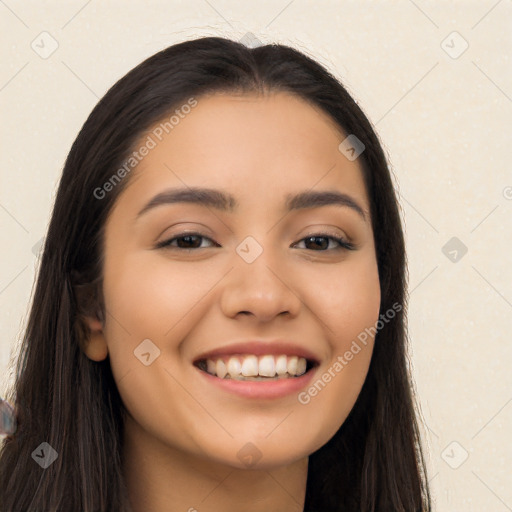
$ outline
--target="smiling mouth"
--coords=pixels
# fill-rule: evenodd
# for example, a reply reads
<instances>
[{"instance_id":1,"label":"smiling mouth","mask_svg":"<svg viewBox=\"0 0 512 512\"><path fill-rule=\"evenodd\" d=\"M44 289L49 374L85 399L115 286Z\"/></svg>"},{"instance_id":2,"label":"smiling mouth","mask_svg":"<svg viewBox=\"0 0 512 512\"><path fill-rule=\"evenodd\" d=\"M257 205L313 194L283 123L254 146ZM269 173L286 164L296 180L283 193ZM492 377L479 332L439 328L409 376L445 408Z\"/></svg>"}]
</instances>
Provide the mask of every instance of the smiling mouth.
<instances>
[{"instance_id":1,"label":"smiling mouth","mask_svg":"<svg viewBox=\"0 0 512 512\"><path fill-rule=\"evenodd\" d=\"M193 364L199 369L215 377L222 379L229 379L243 381L268 381L301 377L315 367L318 363L299 356L276 355L267 355L259 356L248 354L234 355L227 357L218 357L198 360Z\"/></svg>"}]
</instances>

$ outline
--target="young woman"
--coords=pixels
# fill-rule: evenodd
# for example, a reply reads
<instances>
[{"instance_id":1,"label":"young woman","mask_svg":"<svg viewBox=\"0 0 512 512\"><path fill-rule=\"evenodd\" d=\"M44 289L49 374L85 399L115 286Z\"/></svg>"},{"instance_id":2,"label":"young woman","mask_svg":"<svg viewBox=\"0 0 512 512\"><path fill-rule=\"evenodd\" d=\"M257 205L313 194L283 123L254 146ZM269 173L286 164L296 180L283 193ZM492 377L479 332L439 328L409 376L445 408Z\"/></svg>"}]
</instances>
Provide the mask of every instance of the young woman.
<instances>
[{"instance_id":1,"label":"young woman","mask_svg":"<svg viewBox=\"0 0 512 512\"><path fill-rule=\"evenodd\" d=\"M14 387L8 398L15 406L17 430L5 437L0 457L0 509L4 511L281 511L428 511L430 500L406 360L405 249L397 203L385 156L369 121L341 84L315 61L288 46L268 45L251 49L225 38L208 37L173 45L138 65L109 90L87 119L67 158L50 222Z\"/></svg>"}]
</instances>

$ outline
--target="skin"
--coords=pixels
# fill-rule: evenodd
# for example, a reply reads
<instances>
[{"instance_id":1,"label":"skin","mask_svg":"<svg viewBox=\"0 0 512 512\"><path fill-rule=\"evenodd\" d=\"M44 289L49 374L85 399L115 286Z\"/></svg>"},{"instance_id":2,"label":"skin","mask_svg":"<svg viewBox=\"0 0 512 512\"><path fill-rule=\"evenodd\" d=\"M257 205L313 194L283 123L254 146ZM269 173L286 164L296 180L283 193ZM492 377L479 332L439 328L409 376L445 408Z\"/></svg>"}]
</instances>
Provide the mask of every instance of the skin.
<instances>
[{"instance_id":1,"label":"skin","mask_svg":"<svg viewBox=\"0 0 512 512\"><path fill-rule=\"evenodd\" d=\"M124 466L133 510L170 511L301 511L304 503L309 455L326 443L338 430L355 403L367 373L373 347L373 339L307 404L298 403L297 393L276 400L242 398L212 386L191 363L202 353L240 340L285 338L312 350L320 361L313 383L347 351L359 334L378 320L380 301L379 279L367 196L359 160L349 161L337 148L346 136L328 116L294 95L281 92L264 96L217 94L198 98L198 104L136 167L109 217L105 230L104 294L107 317L103 326L96 318L87 318L91 333L85 352L92 360L100 361L109 355L114 376L128 414L125 420ZM137 213L157 194L169 188L201 186L230 192L240 204L232 213L194 204L166 204L150 209L136 220ZM348 206L330 205L288 212L284 210L285 195L310 190L334 190L351 196L366 213L366 220ZM196 239L198 249L166 248L155 249L156 244L186 232L200 232L205 238ZM325 231L352 241L356 250L339 249L334 239L324 250L306 238ZM235 248L249 235L261 245L263 253L250 265L240 257ZM134 354L135 348L149 338L161 354L147 367ZM248 442L256 446L262 458L251 468L236 455Z\"/></svg>"}]
</instances>

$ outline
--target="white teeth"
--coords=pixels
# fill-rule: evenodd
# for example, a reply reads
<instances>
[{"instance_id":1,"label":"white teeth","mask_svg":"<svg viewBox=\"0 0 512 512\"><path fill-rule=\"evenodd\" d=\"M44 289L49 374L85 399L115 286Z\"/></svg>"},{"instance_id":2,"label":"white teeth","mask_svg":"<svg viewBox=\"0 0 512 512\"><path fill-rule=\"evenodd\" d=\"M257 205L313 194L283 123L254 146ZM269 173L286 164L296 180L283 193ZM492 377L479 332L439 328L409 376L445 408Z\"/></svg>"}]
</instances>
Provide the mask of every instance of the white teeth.
<instances>
[{"instance_id":1,"label":"white teeth","mask_svg":"<svg viewBox=\"0 0 512 512\"><path fill-rule=\"evenodd\" d=\"M207 366L207 372L211 374L216 374L216 362L210 359L209 358L206 362Z\"/></svg>"},{"instance_id":2,"label":"white teeth","mask_svg":"<svg viewBox=\"0 0 512 512\"><path fill-rule=\"evenodd\" d=\"M275 365L275 369L277 374L279 375L283 375L287 373L287 359L286 355L281 355L276 358Z\"/></svg>"},{"instance_id":3,"label":"white teeth","mask_svg":"<svg viewBox=\"0 0 512 512\"><path fill-rule=\"evenodd\" d=\"M256 355L238 355L227 358L207 359L201 368L210 374L222 378L228 378L239 380L265 380L269 378L277 379L301 376L306 372L307 367L307 363L306 359L302 357L281 355L277 356L271 355L265 355L258 358Z\"/></svg>"},{"instance_id":4,"label":"white teeth","mask_svg":"<svg viewBox=\"0 0 512 512\"><path fill-rule=\"evenodd\" d=\"M238 358L236 357L231 357L228 362L227 367L227 371L230 375L231 377L235 377L241 374L241 364Z\"/></svg>"},{"instance_id":5,"label":"white teeth","mask_svg":"<svg viewBox=\"0 0 512 512\"><path fill-rule=\"evenodd\" d=\"M244 376L257 376L259 368L258 365L258 360L256 356L252 355L244 358L241 368L241 374Z\"/></svg>"},{"instance_id":6,"label":"white teeth","mask_svg":"<svg viewBox=\"0 0 512 512\"><path fill-rule=\"evenodd\" d=\"M222 359L218 359L216 365L216 374L219 378L223 378L226 376L227 372L226 366Z\"/></svg>"},{"instance_id":7,"label":"white teeth","mask_svg":"<svg viewBox=\"0 0 512 512\"><path fill-rule=\"evenodd\" d=\"M287 363L287 372L291 375L296 375L297 373L297 368L298 358L297 356L293 356L288 358Z\"/></svg>"},{"instance_id":8,"label":"white teeth","mask_svg":"<svg viewBox=\"0 0 512 512\"><path fill-rule=\"evenodd\" d=\"M274 377L276 373L275 368L275 361L273 355L267 355L259 358L259 376Z\"/></svg>"},{"instance_id":9,"label":"white teeth","mask_svg":"<svg viewBox=\"0 0 512 512\"><path fill-rule=\"evenodd\" d=\"M306 360L303 358L299 358L297 362L297 370L296 375L299 376L305 373L306 371Z\"/></svg>"}]
</instances>

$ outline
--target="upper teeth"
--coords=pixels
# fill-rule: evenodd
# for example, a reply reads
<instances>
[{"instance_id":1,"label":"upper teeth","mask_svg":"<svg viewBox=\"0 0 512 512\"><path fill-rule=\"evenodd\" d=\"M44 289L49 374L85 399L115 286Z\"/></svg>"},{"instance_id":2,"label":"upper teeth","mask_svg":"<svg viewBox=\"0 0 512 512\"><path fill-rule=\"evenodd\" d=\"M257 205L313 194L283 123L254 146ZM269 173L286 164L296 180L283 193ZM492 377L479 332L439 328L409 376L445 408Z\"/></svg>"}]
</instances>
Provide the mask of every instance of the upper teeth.
<instances>
[{"instance_id":1,"label":"upper teeth","mask_svg":"<svg viewBox=\"0 0 512 512\"><path fill-rule=\"evenodd\" d=\"M222 358L206 359L206 371L212 375L222 378L231 378L254 377L297 376L303 375L306 371L307 362L305 358L294 356L278 355L280 356L268 355L260 356L259 358L255 355L240 355L227 358Z\"/></svg>"}]
</instances>

